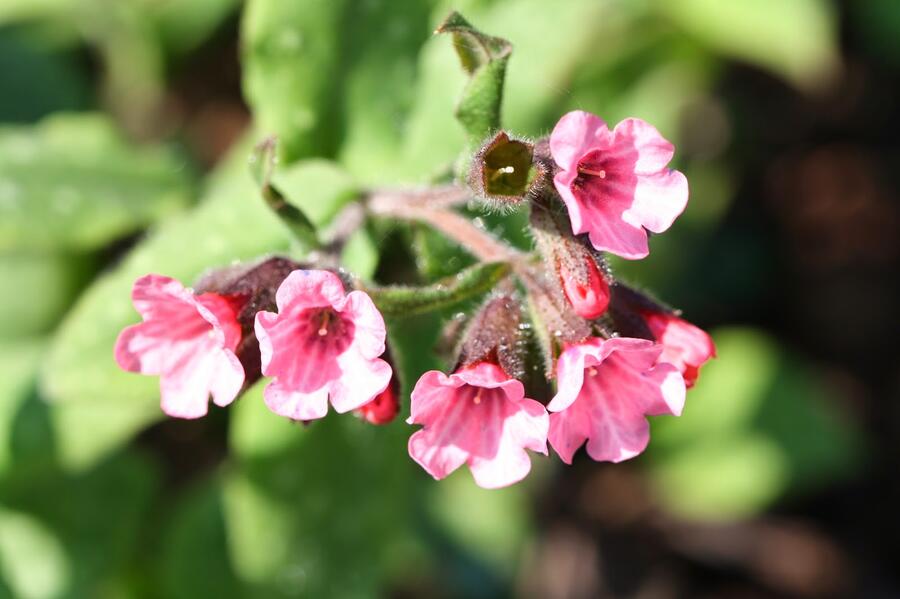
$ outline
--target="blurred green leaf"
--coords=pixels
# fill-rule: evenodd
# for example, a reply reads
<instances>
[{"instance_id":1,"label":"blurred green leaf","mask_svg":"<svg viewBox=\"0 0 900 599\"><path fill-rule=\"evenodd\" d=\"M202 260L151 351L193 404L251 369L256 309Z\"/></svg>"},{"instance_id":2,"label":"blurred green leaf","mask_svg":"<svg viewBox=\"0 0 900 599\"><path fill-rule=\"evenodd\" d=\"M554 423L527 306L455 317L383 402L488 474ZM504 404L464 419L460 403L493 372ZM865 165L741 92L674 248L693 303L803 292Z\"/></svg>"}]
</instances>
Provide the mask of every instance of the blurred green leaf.
<instances>
[{"instance_id":1,"label":"blurred green leaf","mask_svg":"<svg viewBox=\"0 0 900 599\"><path fill-rule=\"evenodd\" d=\"M100 588L138 555L141 528L150 516L151 499L156 493L158 477L151 463L133 454L121 454L80 475L70 475L58 470L17 471L13 477L7 477L0 487L0 502L12 510L35 517L62 542L69 564L69 574L64 592L56 596L77 597L98 596Z\"/></svg>"},{"instance_id":2,"label":"blurred green leaf","mask_svg":"<svg viewBox=\"0 0 900 599\"><path fill-rule=\"evenodd\" d=\"M0 574L20 599L49 599L61 596L69 583L70 565L59 539L39 521L27 515L0 508Z\"/></svg>"},{"instance_id":3,"label":"blurred green leaf","mask_svg":"<svg viewBox=\"0 0 900 599\"><path fill-rule=\"evenodd\" d=\"M232 413L229 428L229 446L234 453L241 458L248 459L263 457L279 453L292 444L302 432L302 425L277 415L270 411L263 401L263 390L270 381L263 379L257 383L250 389L230 408Z\"/></svg>"},{"instance_id":4,"label":"blurred green leaf","mask_svg":"<svg viewBox=\"0 0 900 599\"><path fill-rule=\"evenodd\" d=\"M240 5L240 0L177 0L165 2L145 1L140 3L141 9L147 13L147 18L152 19L163 44L174 53L183 54L195 48L208 38Z\"/></svg>"},{"instance_id":5,"label":"blurred green leaf","mask_svg":"<svg viewBox=\"0 0 900 599\"><path fill-rule=\"evenodd\" d=\"M398 154L406 135L405 119L415 98L418 52L431 33L429 14L432 0L393 0L389 2L375 2L356 0L352 3L352 17L345 16L340 37L346 70L341 91L343 133L338 155L340 161L351 173L368 184L397 184L409 170Z\"/></svg>"},{"instance_id":6,"label":"blurred green leaf","mask_svg":"<svg viewBox=\"0 0 900 599\"><path fill-rule=\"evenodd\" d=\"M13 90L17 92L0 94L0 122L32 122L54 111L87 109L91 99L89 73L67 54L53 51L27 36L12 29L0 30L0 89Z\"/></svg>"},{"instance_id":7,"label":"blurred green leaf","mask_svg":"<svg viewBox=\"0 0 900 599\"><path fill-rule=\"evenodd\" d=\"M654 472L654 481L667 507L682 516L707 520L727 520L755 515L780 497L789 483L789 465L783 451L771 440L761 435L740 432L732 432L731 437L708 440L700 438L665 460Z\"/></svg>"},{"instance_id":8,"label":"blurred green leaf","mask_svg":"<svg viewBox=\"0 0 900 599\"><path fill-rule=\"evenodd\" d=\"M241 35L244 93L259 128L266 134L279 136L281 156L288 162L322 153L335 147L339 132L334 115L338 102L332 102L340 79L334 75L340 71L340 28L348 0L311 0L304 2L285 2L278 0L248 0L244 10Z\"/></svg>"},{"instance_id":9,"label":"blurred green leaf","mask_svg":"<svg viewBox=\"0 0 900 599\"><path fill-rule=\"evenodd\" d=\"M17 414L35 390L37 371L46 346L45 339L18 339L0 343L0 476L11 465L13 456L13 428Z\"/></svg>"},{"instance_id":10,"label":"blurred green leaf","mask_svg":"<svg viewBox=\"0 0 900 599\"><path fill-rule=\"evenodd\" d=\"M244 443L244 456L226 484L226 518L236 570L254 587L256 596L276 597L379 596L387 570L403 563L414 497L410 474L414 465L404 457L408 429L400 422L384 427L373 427L349 415L331 415L306 427L294 425L291 443L275 452L261 434L255 437L265 445L262 452ZM283 425L272 414L268 425L274 430ZM347 466L353 464L353 476L347 476Z\"/></svg>"},{"instance_id":11,"label":"blurred green leaf","mask_svg":"<svg viewBox=\"0 0 900 599\"><path fill-rule=\"evenodd\" d=\"M65 254L49 252L0 251L0 280L2 284L0 295L0 339L10 339L42 333L51 329L71 304L80 289L94 271L93 259L76 254Z\"/></svg>"},{"instance_id":12,"label":"blurred green leaf","mask_svg":"<svg viewBox=\"0 0 900 599\"><path fill-rule=\"evenodd\" d=\"M496 490L486 490L476 486L467 468L463 468L438 484L429 484L426 504L429 514L448 536L469 554L490 564L493 571L509 576L513 575L521 557L522 545L531 531L532 524L526 487L522 485Z\"/></svg>"},{"instance_id":13,"label":"blurred green leaf","mask_svg":"<svg viewBox=\"0 0 900 599\"><path fill-rule=\"evenodd\" d=\"M225 599L246 597L245 593L231 566L227 550L228 538L223 515L220 481L213 480L187 494L179 503L164 532L162 540L160 583L163 591L162 596L174 599L195 599L201 597L211 597Z\"/></svg>"},{"instance_id":14,"label":"blurred green leaf","mask_svg":"<svg viewBox=\"0 0 900 599\"><path fill-rule=\"evenodd\" d=\"M669 508L686 516L710 519L728 519L756 514L789 491L798 492L848 474L859 457L859 444L853 423L842 419L835 406L834 399L816 373L758 330L733 328L713 331L719 357L703 367L697 385L689 392L684 413L680 418L658 418L653 420L653 440L649 454L652 460L651 473L664 501Z\"/></svg>"},{"instance_id":15,"label":"blurred green leaf","mask_svg":"<svg viewBox=\"0 0 900 599\"><path fill-rule=\"evenodd\" d=\"M789 2L778 0L734 0L726 3L716 0L655 0L655 8L714 50L769 70L802 87L816 88L833 75L837 65L837 33L835 7L827 0L793 0Z\"/></svg>"},{"instance_id":16,"label":"blurred green leaf","mask_svg":"<svg viewBox=\"0 0 900 599\"><path fill-rule=\"evenodd\" d=\"M104 116L69 114L50 117L33 126L0 127L0 249L95 248L140 229L152 222L176 212L187 203L189 190L184 165L161 147L134 148L125 143L110 122Z\"/></svg>"}]
</instances>

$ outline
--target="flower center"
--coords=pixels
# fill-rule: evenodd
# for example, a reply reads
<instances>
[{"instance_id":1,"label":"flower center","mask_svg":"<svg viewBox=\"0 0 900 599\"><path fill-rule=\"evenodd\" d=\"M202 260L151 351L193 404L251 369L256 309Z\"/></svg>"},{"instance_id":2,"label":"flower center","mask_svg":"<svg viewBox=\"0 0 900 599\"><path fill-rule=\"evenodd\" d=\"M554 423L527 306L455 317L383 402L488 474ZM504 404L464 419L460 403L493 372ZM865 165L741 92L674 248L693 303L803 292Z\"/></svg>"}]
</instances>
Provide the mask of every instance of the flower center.
<instances>
[{"instance_id":1,"label":"flower center","mask_svg":"<svg viewBox=\"0 0 900 599\"><path fill-rule=\"evenodd\" d=\"M329 346L329 349L340 351L344 349L352 342L354 330L353 322L344 318L330 307L306 309L298 318L298 325L297 334L309 343Z\"/></svg>"}]
</instances>

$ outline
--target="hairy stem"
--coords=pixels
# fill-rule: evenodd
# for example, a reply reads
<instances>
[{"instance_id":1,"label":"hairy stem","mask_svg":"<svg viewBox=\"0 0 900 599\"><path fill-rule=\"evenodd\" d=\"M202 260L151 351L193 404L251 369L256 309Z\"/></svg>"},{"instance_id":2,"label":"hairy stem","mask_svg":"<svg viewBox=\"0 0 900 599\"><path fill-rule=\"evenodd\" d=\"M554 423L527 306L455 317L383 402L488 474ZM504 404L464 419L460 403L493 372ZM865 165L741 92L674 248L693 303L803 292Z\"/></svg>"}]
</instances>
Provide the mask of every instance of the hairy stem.
<instances>
[{"instance_id":1,"label":"hairy stem","mask_svg":"<svg viewBox=\"0 0 900 599\"><path fill-rule=\"evenodd\" d=\"M411 220L426 223L455 241L480 260L487 262L504 261L515 263L522 261L523 254L477 226L472 221L447 207L463 203L458 192L448 189L439 195L423 194L415 195L394 191L373 192L368 198L367 206L371 215ZM454 186L456 190L461 190L466 201L471 195L462 188Z\"/></svg>"}]
</instances>

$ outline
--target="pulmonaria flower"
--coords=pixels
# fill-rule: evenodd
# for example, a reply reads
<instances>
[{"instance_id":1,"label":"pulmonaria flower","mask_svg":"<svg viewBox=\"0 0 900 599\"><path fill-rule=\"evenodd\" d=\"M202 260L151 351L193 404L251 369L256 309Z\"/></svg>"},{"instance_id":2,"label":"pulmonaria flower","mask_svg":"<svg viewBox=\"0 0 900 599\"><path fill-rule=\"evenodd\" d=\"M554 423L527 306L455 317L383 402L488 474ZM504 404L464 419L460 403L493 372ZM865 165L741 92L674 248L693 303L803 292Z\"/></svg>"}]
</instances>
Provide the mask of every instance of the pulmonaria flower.
<instances>
[{"instance_id":1,"label":"pulmonaria flower","mask_svg":"<svg viewBox=\"0 0 900 599\"><path fill-rule=\"evenodd\" d=\"M682 372L687 388L693 387L699 375L699 368L716 355L715 345L710 335L698 327L670 313L658 311L643 310L641 314L656 340L664 348L659 361L671 363Z\"/></svg>"},{"instance_id":2,"label":"pulmonaria flower","mask_svg":"<svg viewBox=\"0 0 900 599\"><path fill-rule=\"evenodd\" d=\"M574 234L587 233L594 248L630 259L645 258L649 253L646 229L656 233L664 232L685 208L688 197L688 185L683 173L667 168L675 149L654 127L639 119L625 119L610 131L604 121L595 115L580 110L563 115L550 136L550 153L560 169L554 179L555 186L567 207Z\"/></svg>"},{"instance_id":3,"label":"pulmonaria flower","mask_svg":"<svg viewBox=\"0 0 900 599\"><path fill-rule=\"evenodd\" d=\"M394 420L399 411L400 407L396 390L394 384L389 384L387 388L370 401L356 410L357 414L368 422L374 425L382 425L387 424Z\"/></svg>"},{"instance_id":4,"label":"pulmonaria flower","mask_svg":"<svg viewBox=\"0 0 900 599\"><path fill-rule=\"evenodd\" d=\"M360 290L346 294L340 279L331 272L319 270L295 270L285 279L276 292L277 313L262 311L256 314L255 330L260 346L262 373L275 378L264 391L265 404L275 413L297 420L311 420L325 417L329 400L336 411L342 413L357 409L372 400L388 386L392 373L389 363L379 358L385 351L385 325L382 317L369 296Z\"/></svg>"},{"instance_id":5,"label":"pulmonaria flower","mask_svg":"<svg viewBox=\"0 0 900 599\"><path fill-rule=\"evenodd\" d=\"M114 349L115 360L123 370L160 376L161 405L164 412L173 417L196 418L207 414L210 394L217 405L224 406L232 402L244 383L244 371L234 351L241 339L241 328L236 318L236 307L231 298L213 293L195 295L176 280L163 276L150 274L138 279L133 286L132 298L135 308L143 318L143 322L126 328L119 336Z\"/></svg>"},{"instance_id":6,"label":"pulmonaria flower","mask_svg":"<svg viewBox=\"0 0 900 599\"><path fill-rule=\"evenodd\" d=\"M610 302L610 289L593 259L587 258L584 262L584 266L581 273L572 272L562 261L559 266L559 273L565 295L576 313L583 318L590 320L597 318L605 312Z\"/></svg>"},{"instance_id":7,"label":"pulmonaria flower","mask_svg":"<svg viewBox=\"0 0 900 599\"><path fill-rule=\"evenodd\" d=\"M563 351L557 363L558 391L547 407L550 412L549 442L564 462L571 464L574 453L587 440L587 454L596 461L620 462L640 454L649 443L649 425L645 416L663 414L680 415L685 399L685 384L677 368L670 364L657 362L663 347L648 340L628 338L591 338L581 343L571 345Z\"/></svg>"},{"instance_id":8,"label":"pulmonaria flower","mask_svg":"<svg viewBox=\"0 0 900 599\"><path fill-rule=\"evenodd\" d=\"M524 396L524 388L521 382L511 378L496 364L483 361L461 369L449 376L437 371L426 372L418 381L411 395L411 415L406 422L425 426L411 436L408 446L410 456L436 479L442 479L464 464L468 465L477 484L484 488L498 488L510 485L524 478L530 470L531 463L525 448L545 454L549 421L544 405Z\"/></svg>"}]
</instances>

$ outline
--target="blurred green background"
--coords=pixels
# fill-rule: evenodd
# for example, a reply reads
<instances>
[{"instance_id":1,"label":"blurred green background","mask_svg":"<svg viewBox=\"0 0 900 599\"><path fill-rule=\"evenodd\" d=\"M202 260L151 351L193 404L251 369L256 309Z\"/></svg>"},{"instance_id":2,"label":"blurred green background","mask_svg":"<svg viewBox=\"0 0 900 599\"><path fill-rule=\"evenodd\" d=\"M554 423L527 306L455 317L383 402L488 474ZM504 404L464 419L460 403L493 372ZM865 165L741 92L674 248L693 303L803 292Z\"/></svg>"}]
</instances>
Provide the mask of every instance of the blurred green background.
<instances>
[{"instance_id":1,"label":"blurred green background","mask_svg":"<svg viewBox=\"0 0 900 599\"><path fill-rule=\"evenodd\" d=\"M900 169L900 4L895 0L469 0L0 0L0 597L44 598L353 597L900 597L897 462L900 432L897 324L900 224L897 192ZM568 109L592 110L613 124L627 115L647 119L677 145L676 162L692 183L690 207L669 232L653 239L650 259L616 265L618 274L653 289L714 334L720 357L705 368L681 418L655 418L649 451L625 465L597 464L579 455L571 468L538 456L530 479L505 491L481 491L464 470L436 484L407 457L405 445L412 428L400 421L378 429L349 417L330 417L309 427L290 424L265 410L259 384L234 406L197 421L163 420L154 379L121 373L111 358L118 330L137 319L129 302L130 283L139 275L156 271L190 282L206 268L289 248L287 232L262 204L247 172L250 145L272 132L283 139L278 185L322 225L362 187L427 183L446 172L466 140L452 113L464 81L449 40L430 33L452 7L477 26L514 43L504 102L504 127L538 138ZM431 279L459 269L467 258L422 228L385 223L354 236L345 258L358 274L384 281ZM427 368L443 366L431 352L440 324L434 316L388 324L404 384ZM523 243L521 214L495 220L498 233Z\"/></svg>"}]
</instances>

